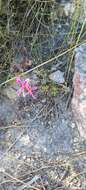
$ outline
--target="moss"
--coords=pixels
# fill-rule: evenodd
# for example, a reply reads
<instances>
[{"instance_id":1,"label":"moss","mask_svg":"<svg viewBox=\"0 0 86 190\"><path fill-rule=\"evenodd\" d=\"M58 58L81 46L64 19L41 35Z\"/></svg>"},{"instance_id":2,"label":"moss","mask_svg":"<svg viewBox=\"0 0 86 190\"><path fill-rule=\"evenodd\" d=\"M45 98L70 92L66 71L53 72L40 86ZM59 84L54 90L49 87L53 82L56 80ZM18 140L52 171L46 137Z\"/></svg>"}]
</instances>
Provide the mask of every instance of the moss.
<instances>
[{"instance_id":1,"label":"moss","mask_svg":"<svg viewBox=\"0 0 86 190\"><path fill-rule=\"evenodd\" d=\"M56 84L52 83L54 84L51 84L50 92L51 96L57 96L58 92L58 88Z\"/></svg>"},{"instance_id":2,"label":"moss","mask_svg":"<svg viewBox=\"0 0 86 190\"><path fill-rule=\"evenodd\" d=\"M55 96L53 97L57 96L61 89L60 86L59 86L53 82L49 81L51 82L49 82L45 84L41 84L41 88L44 93L50 95L51 96Z\"/></svg>"}]
</instances>

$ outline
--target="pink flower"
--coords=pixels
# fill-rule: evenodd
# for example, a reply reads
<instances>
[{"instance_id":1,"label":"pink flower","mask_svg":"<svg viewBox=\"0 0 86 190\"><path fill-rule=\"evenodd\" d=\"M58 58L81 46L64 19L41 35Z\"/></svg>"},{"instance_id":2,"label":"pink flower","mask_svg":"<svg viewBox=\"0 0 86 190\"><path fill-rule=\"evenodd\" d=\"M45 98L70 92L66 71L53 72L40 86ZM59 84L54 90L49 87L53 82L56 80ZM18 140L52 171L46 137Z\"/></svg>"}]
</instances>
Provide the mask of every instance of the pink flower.
<instances>
[{"instance_id":1,"label":"pink flower","mask_svg":"<svg viewBox=\"0 0 86 190\"><path fill-rule=\"evenodd\" d=\"M19 78L21 77L17 77L16 79L16 83L20 85L20 89L18 90L17 91L18 96L21 96L22 93L24 97L28 94L30 94L30 96L31 96L35 99L36 98L33 94L34 91L37 90L37 87L33 86L35 87L31 87L29 83L30 81L31 80L27 79L23 81ZM27 93L25 95L25 91L26 89Z\"/></svg>"}]
</instances>

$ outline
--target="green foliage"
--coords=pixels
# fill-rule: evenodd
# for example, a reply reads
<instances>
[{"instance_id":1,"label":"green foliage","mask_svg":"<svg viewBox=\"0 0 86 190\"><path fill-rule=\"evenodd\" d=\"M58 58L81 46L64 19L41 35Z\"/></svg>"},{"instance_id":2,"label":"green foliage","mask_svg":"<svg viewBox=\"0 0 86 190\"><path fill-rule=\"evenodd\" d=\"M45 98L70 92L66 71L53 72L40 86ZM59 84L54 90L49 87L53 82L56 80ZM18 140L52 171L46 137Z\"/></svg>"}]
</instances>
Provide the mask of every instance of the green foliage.
<instances>
[{"instance_id":1,"label":"green foliage","mask_svg":"<svg viewBox=\"0 0 86 190\"><path fill-rule=\"evenodd\" d=\"M45 84L41 85L41 88L44 93L47 93L49 89L49 85L48 84Z\"/></svg>"},{"instance_id":2,"label":"green foliage","mask_svg":"<svg viewBox=\"0 0 86 190\"><path fill-rule=\"evenodd\" d=\"M58 85L57 85L54 83L50 82L46 84L42 84L41 87L42 91L46 94L50 95L51 96L57 96L58 92Z\"/></svg>"},{"instance_id":3,"label":"green foliage","mask_svg":"<svg viewBox=\"0 0 86 190\"><path fill-rule=\"evenodd\" d=\"M52 96L56 96L58 93L58 88L56 84L55 83L51 83L50 90L51 97Z\"/></svg>"}]
</instances>

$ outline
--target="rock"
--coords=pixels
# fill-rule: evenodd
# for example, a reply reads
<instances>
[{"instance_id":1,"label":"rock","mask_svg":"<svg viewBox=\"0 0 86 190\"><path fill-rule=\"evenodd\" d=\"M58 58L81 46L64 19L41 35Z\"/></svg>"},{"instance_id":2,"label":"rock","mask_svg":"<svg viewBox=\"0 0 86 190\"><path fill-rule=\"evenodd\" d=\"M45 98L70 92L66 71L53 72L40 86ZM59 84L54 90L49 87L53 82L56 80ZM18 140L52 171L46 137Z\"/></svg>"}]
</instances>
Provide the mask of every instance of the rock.
<instances>
[{"instance_id":1,"label":"rock","mask_svg":"<svg viewBox=\"0 0 86 190\"><path fill-rule=\"evenodd\" d=\"M59 70L57 70L57 71L50 74L49 77L49 78L58 84L61 84L65 82L64 75L64 73Z\"/></svg>"},{"instance_id":2,"label":"rock","mask_svg":"<svg viewBox=\"0 0 86 190\"><path fill-rule=\"evenodd\" d=\"M73 80L74 91L72 101L72 108L75 120L77 124L78 128L79 131L81 136L85 138L86 138L86 44L81 45L80 47L76 48L75 61L75 71L74 75Z\"/></svg>"},{"instance_id":3,"label":"rock","mask_svg":"<svg viewBox=\"0 0 86 190\"><path fill-rule=\"evenodd\" d=\"M71 17L74 12L74 7L75 9L73 2L66 2L68 3L64 3L64 11L66 16L69 16L70 15Z\"/></svg>"},{"instance_id":4,"label":"rock","mask_svg":"<svg viewBox=\"0 0 86 190\"><path fill-rule=\"evenodd\" d=\"M2 99L0 96L0 127L2 127L6 126L14 120L16 121L17 116L16 113L14 106L10 101L11 100L9 100L4 97Z\"/></svg>"},{"instance_id":5,"label":"rock","mask_svg":"<svg viewBox=\"0 0 86 190\"><path fill-rule=\"evenodd\" d=\"M3 89L2 94L11 100L16 100L18 96L16 92L16 88L17 86L14 82L13 85L10 85L8 86Z\"/></svg>"}]
</instances>

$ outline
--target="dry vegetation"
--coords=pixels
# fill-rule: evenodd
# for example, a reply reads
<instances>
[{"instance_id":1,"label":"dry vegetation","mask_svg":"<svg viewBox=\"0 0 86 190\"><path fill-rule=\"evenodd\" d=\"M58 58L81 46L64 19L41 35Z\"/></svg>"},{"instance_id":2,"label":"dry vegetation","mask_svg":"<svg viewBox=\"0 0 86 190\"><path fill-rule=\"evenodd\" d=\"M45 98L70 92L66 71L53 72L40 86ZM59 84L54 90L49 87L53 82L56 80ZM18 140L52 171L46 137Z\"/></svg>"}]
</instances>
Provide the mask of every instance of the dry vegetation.
<instances>
[{"instance_id":1,"label":"dry vegetation","mask_svg":"<svg viewBox=\"0 0 86 190\"><path fill-rule=\"evenodd\" d=\"M0 88L7 83L12 82L15 78L16 73L15 68L12 73L10 69L14 67L14 61L18 58L16 58L19 52L21 57L23 53L23 62L22 63L25 67L26 61L27 60L28 65L30 60L32 61L29 69L24 70L24 67L18 71L18 74L24 76L36 69L40 78L41 78L42 88L45 92L48 87L47 82L43 83L44 78L47 78L47 74L48 70L52 64L64 55L67 56L67 62L63 69L65 70L65 75L66 81L65 85L69 86L69 81L74 71L73 61L74 57L74 49L80 44L86 41L86 19L84 19L84 16L81 17L83 11L82 4L80 0L74 1L75 5L75 10L73 15L66 16L63 9L57 1L51 0L42 0L44 1L36 0L0 0L0 24L1 22L0 31L0 52L1 56L0 61ZM57 160L51 158L41 157L39 154L35 157L34 153L32 156L26 158L21 152L20 156L21 147L19 151L19 155L17 154L15 149L15 145L21 138L24 134L23 126L17 124L17 127L21 126L21 129L17 138L12 139L11 144L5 140L3 142L1 141L3 147L7 145L7 149L1 157L0 160L0 190L22 190L26 189L43 190L60 190L58 189L67 190L86 190L86 174L85 170L86 160L86 151L81 150L75 154L68 154L58 153ZM59 40L62 36L62 41L58 40L58 46L52 47L52 45L56 32L57 34L56 27L59 26L58 32ZM51 83L51 91L53 95L56 95L56 91L55 84ZM10 126L6 126L10 132L11 128L16 128L16 121ZM8 170L3 169L8 161ZM1 134L4 130L4 127L2 125ZM18 59L19 66L22 64ZM64 30L60 29L61 25Z\"/></svg>"}]
</instances>

